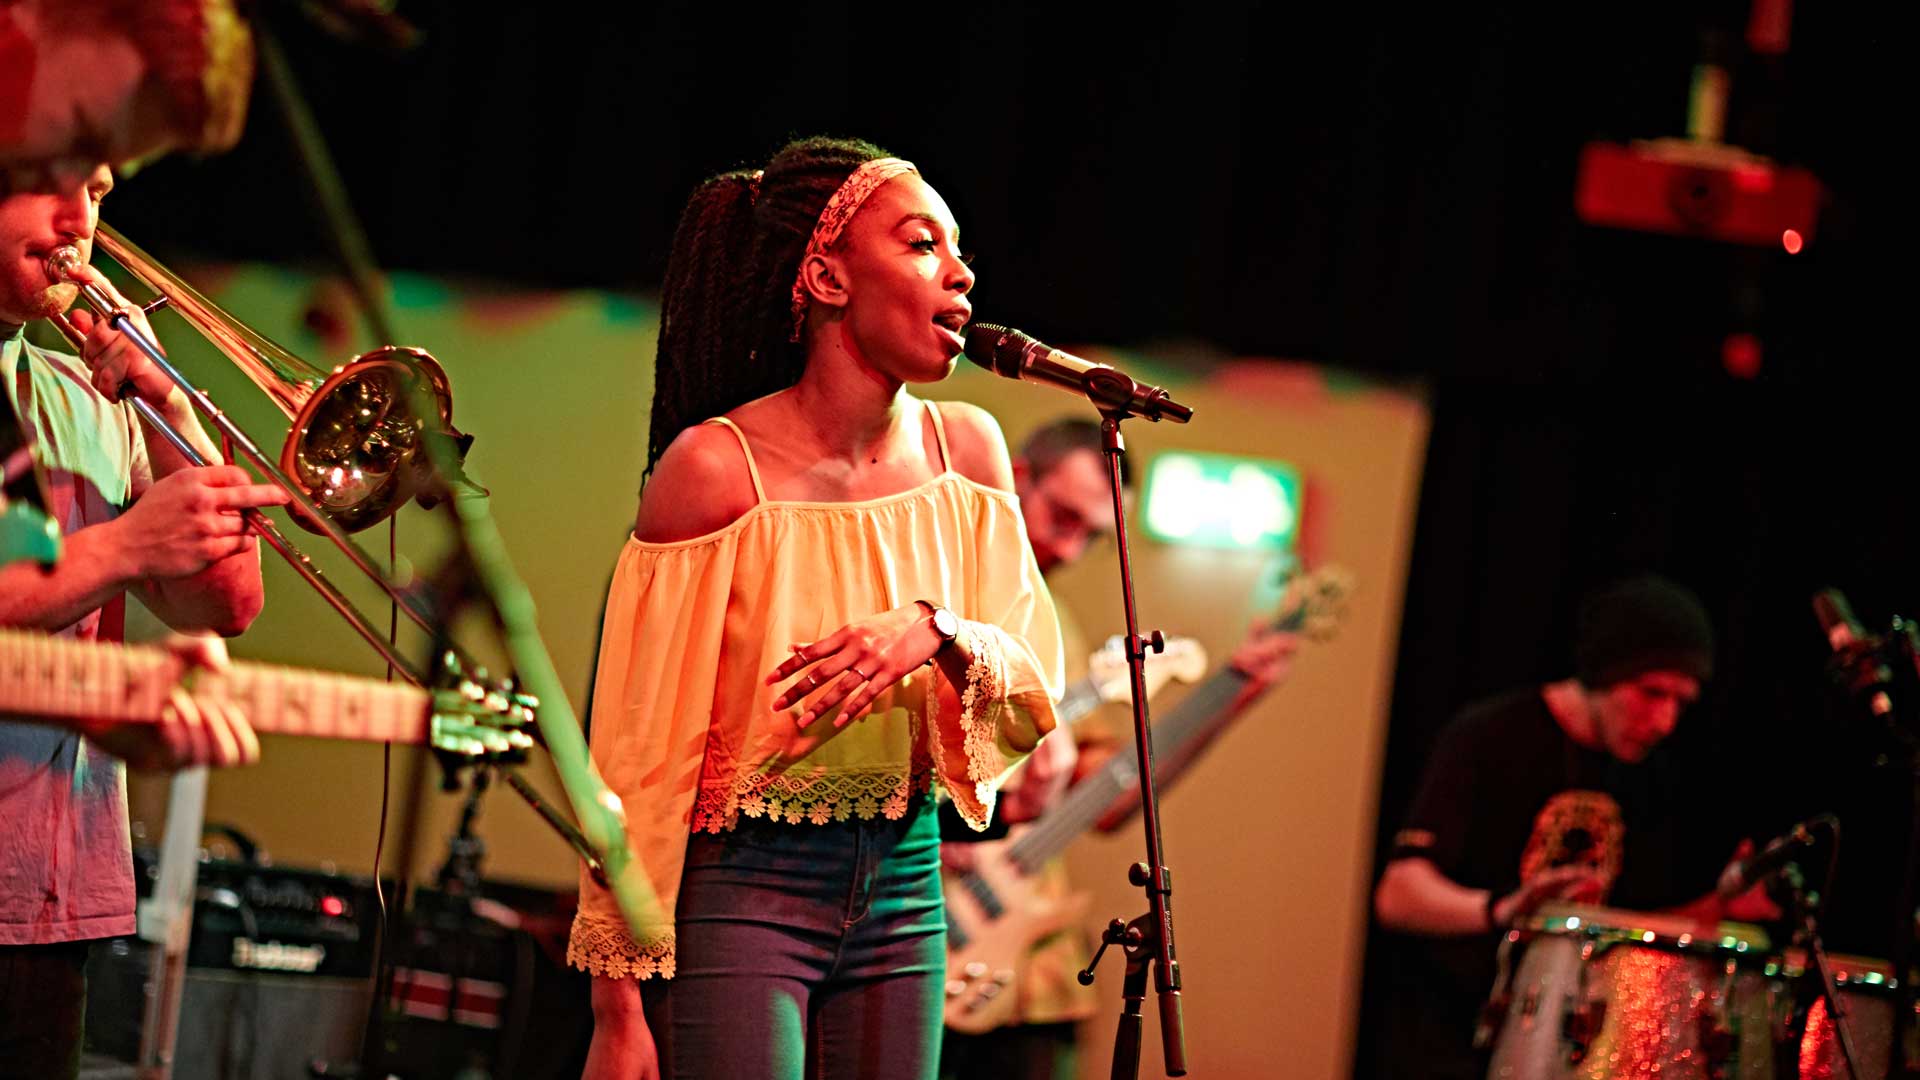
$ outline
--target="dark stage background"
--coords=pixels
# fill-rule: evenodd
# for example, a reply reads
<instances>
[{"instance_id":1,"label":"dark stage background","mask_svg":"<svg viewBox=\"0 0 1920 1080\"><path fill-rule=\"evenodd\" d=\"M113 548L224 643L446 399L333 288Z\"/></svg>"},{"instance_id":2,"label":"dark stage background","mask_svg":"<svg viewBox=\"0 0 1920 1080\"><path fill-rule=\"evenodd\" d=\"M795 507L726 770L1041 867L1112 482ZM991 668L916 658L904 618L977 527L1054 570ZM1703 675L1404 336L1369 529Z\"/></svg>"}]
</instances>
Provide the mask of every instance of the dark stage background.
<instances>
[{"instance_id":1,"label":"dark stage background","mask_svg":"<svg viewBox=\"0 0 1920 1080\"><path fill-rule=\"evenodd\" d=\"M954 204L978 259L980 313L1055 340L1132 345L1200 338L1238 354L1299 357L1422 383L1432 396L1434 426L1408 591L1380 822L1392 832L1435 730L1463 701L1517 682L1565 674L1568 612L1583 586L1622 569L1658 568L1698 588L1722 629L1721 677L1674 742L1700 778L1709 879L1737 835L1764 837L1819 809L1839 809L1848 832L1830 944L1882 955L1905 819L1898 786L1871 771L1868 738L1826 707L1809 592L1842 585L1870 621L1920 609L1920 577L1907 562L1917 516L1909 479L1910 330L1894 285L1909 285L1906 182L1891 96L1911 39L1871 11L1798 4L1791 52L1770 62L1739 56L1743 4L1592 7L1578 24L1542 4L1503 14L1356 5L1341 13L1266 5L1183 5L1122 17L1113 6L999 16L987 10L667 4L644 9L441 2L399 4L427 33L415 51L387 56L325 37L272 8L383 265L541 284L643 289L656 285L678 206L700 176L762 157L791 133L859 133L914 159ZM1583 142L1680 134L1691 66L1705 47L1721 50L1734 69L1730 140L1814 170L1830 189L1817 234L1804 254L1592 229L1575 221L1571 191ZM261 95L241 148L219 160L163 162L113 195L110 217L158 254L324 262L279 121ZM1722 341L1733 331L1756 334L1763 352L1757 379L1724 371ZM1391 969L1393 942L1377 938L1369 952L1369 1009ZM528 357L534 378L564 378L565 357Z\"/></svg>"}]
</instances>

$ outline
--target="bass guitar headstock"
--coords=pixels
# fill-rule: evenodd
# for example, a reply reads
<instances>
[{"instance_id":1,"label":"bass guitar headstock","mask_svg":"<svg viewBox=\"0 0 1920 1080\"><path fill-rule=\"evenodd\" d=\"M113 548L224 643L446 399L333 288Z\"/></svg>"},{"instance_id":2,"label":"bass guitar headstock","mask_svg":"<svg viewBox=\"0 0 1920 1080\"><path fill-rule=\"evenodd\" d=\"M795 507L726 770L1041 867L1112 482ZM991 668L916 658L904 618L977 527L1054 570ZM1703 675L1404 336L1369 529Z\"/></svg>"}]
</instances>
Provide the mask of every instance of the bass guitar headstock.
<instances>
[{"instance_id":1,"label":"bass guitar headstock","mask_svg":"<svg viewBox=\"0 0 1920 1080\"><path fill-rule=\"evenodd\" d=\"M1349 600L1356 587L1356 580L1351 571L1337 565L1327 565L1290 576L1273 622L1274 629L1299 634L1315 642L1324 643L1337 635L1347 616Z\"/></svg>"}]
</instances>

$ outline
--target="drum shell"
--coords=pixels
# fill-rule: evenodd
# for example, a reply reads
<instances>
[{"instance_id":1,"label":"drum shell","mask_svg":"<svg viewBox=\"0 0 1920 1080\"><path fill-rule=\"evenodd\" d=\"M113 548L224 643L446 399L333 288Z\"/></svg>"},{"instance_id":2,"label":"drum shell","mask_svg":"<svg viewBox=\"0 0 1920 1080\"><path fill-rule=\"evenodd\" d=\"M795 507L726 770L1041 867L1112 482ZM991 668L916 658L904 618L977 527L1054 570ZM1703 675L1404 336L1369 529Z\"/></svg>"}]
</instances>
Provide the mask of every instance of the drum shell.
<instances>
[{"instance_id":1,"label":"drum shell","mask_svg":"<svg viewBox=\"0 0 1920 1080\"><path fill-rule=\"evenodd\" d=\"M1894 1013L1900 995L1892 978L1893 965L1881 959L1834 954L1828 958L1848 1014L1849 1022L1862 1080L1886 1080ZM1798 1051L1800 1080L1840 1080L1848 1075L1838 1037L1822 998L1811 1004ZM1813 976L1800 952L1789 952L1782 963L1791 976ZM1920 1062L1920 1022L1908 1027L1907 1059Z\"/></svg>"},{"instance_id":2,"label":"drum shell","mask_svg":"<svg viewBox=\"0 0 1920 1080\"><path fill-rule=\"evenodd\" d=\"M1765 936L1755 928L1724 926L1721 933L1694 936L1669 919L1633 913L1566 906L1554 910L1514 935L1520 963L1508 981L1510 999L1492 1049L1489 1077L1495 1080L1606 1080L1613 1077L1655 1075L1680 1080L1711 1080L1715 1075L1746 1080L1773 1080L1774 1045L1785 1018L1784 984L1764 972Z\"/></svg>"}]
</instances>

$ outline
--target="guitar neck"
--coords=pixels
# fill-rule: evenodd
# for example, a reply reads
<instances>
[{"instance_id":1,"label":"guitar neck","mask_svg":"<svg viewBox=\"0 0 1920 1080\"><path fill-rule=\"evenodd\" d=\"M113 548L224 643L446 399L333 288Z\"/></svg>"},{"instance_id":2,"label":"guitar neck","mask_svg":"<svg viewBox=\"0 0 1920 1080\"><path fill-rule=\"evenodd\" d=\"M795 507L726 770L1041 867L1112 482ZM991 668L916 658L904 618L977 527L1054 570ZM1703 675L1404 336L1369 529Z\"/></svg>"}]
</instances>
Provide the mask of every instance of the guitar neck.
<instances>
[{"instance_id":1,"label":"guitar neck","mask_svg":"<svg viewBox=\"0 0 1920 1080\"><path fill-rule=\"evenodd\" d=\"M1056 720L1061 724L1070 725L1094 711L1104 700L1093 677L1087 676L1067 687L1054 711Z\"/></svg>"},{"instance_id":2,"label":"guitar neck","mask_svg":"<svg viewBox=\"0 0 1920 1080\"><path fill-rule=\"evenodd\" d=\"M1137 786L1139 771L1135 754L1124 748L1112 755L1101 769L1075 783L1058 805L1038 819L1030 830L1011 845L1008 854L1027 870L1038 868L1095 825L1109 806ZM1155 760L1180 758L1191 743L1213 727L1245 686L1248 678L1229 666L1216 673L1195 687L1173 710L1152 726ZM1164 779L1164 774L1156 768L1156 779Z\"/></svg>"},{"instance_id":3,"label":"guitar neck","mask_svg":"<svg viewBox=\"0 0 1920 1080\"><path fill-rule=\"evenodd\" d=\"M1075 783L1063 799L1006 849L1009 859L1031 874L1097 824L1117 801L1138 795L1139 775L1137 755L1124 748L1096 772ZM1169 713L1153 724L1150 732L1156 786L1168 783L1195 758L1205 742L1231 715L1235 703L1244 693L1252 678L1229 665L1206 678ZM1300 633L1312 618L1338 622L1339 600L1352 587L1342 572L1325 576L1315 573L1319 601L1297 604L1269 625L1274 632Z\"/></svg>"},{"instance_id":4,"label":"guitar neck","mask_svg":"<svg viewBox=\"0 0 1920 1080\"><path fill-rule=\"evenodd\" d=\"M0 711L21 716L135 722L157 722L180 671L180 661L161 648L75 641L34 633L0 629ZM416 744L428 742L432 701L428 692L407 684L266 664L237 662L217 678L223 697L241 707L253 729L264 733Z\"/></svg>"}]
</instances>

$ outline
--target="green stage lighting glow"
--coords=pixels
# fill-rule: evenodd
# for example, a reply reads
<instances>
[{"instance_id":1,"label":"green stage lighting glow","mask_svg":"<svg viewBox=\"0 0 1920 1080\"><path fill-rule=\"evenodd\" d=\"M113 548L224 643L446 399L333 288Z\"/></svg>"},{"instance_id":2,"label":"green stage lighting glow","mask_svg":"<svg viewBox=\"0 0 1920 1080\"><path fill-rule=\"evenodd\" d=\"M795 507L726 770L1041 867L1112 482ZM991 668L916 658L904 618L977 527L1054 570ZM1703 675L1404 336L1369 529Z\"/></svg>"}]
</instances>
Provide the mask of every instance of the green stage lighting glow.
<instances>
[{"instance_id":1,"label":"green stage lighting glow","mask_svg":"<svg viewBox=\"0 0 1920 1080\"><path fill-rule=\"evenodd\" d=\"M1169 452L1158 455L1150 465L1146 483L1144 524L1149 535L1163 542L1224 548L1289 550L1298 532L1302 481L1295 468L1278 462L1216 454Z\"/></svg>"}]
</instances>

